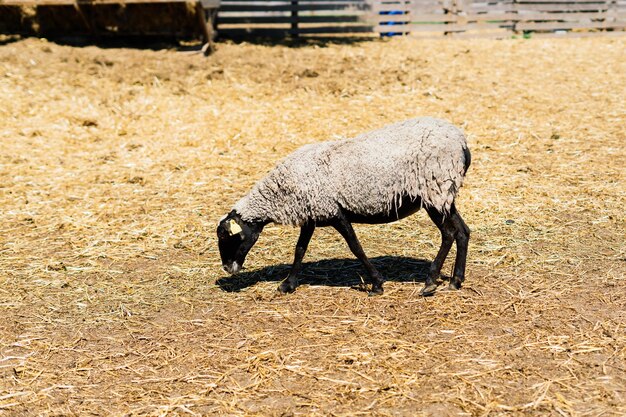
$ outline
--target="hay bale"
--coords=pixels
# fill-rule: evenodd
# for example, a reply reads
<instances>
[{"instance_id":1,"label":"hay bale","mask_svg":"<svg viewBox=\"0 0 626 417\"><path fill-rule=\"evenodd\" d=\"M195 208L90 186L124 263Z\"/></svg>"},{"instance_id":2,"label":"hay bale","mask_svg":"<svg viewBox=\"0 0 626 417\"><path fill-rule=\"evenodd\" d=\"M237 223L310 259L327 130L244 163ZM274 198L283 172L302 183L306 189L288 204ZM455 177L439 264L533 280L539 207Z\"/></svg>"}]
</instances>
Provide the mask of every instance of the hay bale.
<instances>
[{"instance_id":1,"label":"hay bale","mask_svg":"<svg viewBox=\"0 0 626 417\"><path fill-rule=\"evenodd\" d=\"M81 4L79 9L72 5L50 6L0 6L0 31L13 33L36 34L46 37L63 37L83 35L92 35L109 37L114 36L156 36L183 39L197 38L201 36L198 27L194 6L188 3L147 3L143 4L105 4L101 5Z\"/></svg>"}]
</instances>

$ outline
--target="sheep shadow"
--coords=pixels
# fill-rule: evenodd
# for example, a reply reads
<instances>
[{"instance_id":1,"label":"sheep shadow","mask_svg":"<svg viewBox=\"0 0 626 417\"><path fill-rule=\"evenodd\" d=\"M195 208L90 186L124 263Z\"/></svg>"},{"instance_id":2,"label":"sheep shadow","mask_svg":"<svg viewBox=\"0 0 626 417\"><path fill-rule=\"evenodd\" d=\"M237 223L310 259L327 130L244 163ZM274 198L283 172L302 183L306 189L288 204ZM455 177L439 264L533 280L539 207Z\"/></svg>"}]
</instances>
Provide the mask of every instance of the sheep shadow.
<instances>
[{"instance_id":1,"label":"sheep shadow","mask_svg":"<svg viewBox=\"0 0 626 417\"><path fill-rule=\"evenodd\" d=\"M328 259L303 264L303 268L299 276L299 285L305 284L319 286L344 287L358 287L363 281L367 281L368 277L366 270L357 259ZM421 259L397 256L381 256L369 259L385 278L386 281L403 282L424 282L432 262ZM237 292L261 282L279 282L286 278L291 268L291 264L279 264L248 272L245 271L232 276L219 278L216 283L224 292Z\"/></svg>"}]
</instances>

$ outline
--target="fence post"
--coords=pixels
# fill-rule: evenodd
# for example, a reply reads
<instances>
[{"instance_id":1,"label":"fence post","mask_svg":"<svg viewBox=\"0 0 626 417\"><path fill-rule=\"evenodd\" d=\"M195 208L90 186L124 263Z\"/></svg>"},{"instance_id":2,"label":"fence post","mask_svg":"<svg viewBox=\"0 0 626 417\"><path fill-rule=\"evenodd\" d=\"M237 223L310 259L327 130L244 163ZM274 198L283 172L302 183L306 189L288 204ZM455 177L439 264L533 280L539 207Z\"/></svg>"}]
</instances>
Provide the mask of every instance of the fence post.
<instances>
[{"instance_id":1,"label":"fence post","mask_svg":"<svg viewBox=\"0 0 626 417\"><path fill-rule=\"evenodd\" d=\"M202 48L202 51L206 57L211 54L215 49L214 44L214 26L216 13L216 9L205 10L201 1L197 1L195 7L195 11L199 26L205 42Z\"/></svg>"},{"instance_id":2,"label":"fence post","mask_svg":"<svg viewBox=\"0 0 626 417\"><path fill-rule=\"evenodd\" d=\"M298 5L298 0L292 0L291 3L292 8L291 13L291 36L297 38L299 35L299 30L298 26L299 20L299 16L297 7Z\"/></svg>"},{"instance_id":3,"label":"fence post","mask_svg":"<svg viewBox=\"0 0 626 417\"><path fill-rule=\"evenodd\" d=\"M450 7L444 10L444 14L450 14L454 16L454 20L456 23L459 14L459 10L457 0L452 0L450 3ZM444 36L446 36L450 35L454 33L453 31L444 31ZM450 25L450 22L445 22L446 26Z\"/></svg>"}]
</instances>

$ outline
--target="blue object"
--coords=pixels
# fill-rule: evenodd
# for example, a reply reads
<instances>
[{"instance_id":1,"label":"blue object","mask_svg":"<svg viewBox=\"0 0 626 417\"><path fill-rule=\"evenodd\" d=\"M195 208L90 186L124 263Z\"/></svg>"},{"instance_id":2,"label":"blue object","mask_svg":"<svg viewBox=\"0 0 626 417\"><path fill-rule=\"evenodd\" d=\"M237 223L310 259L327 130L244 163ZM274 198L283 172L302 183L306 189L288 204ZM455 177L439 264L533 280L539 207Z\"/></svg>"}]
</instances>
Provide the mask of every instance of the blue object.
<instances>
[{"instance_id":1,"label":"blue object","mask_svg":"<svg viewBox=\"0 0 626 417\"><path fill-rule=\"evenodd\" d=\"M404 15L409 13L407 11L397 10L392 10L390 11L380 11L378 15ZM387 25L391 26L396 25L403 25L409 23L408 21L382 21L379 25ZM404 32L381 32L380 35L382 37L386 37L397 36L407 34Z\"/></svg>"}]
</instances>

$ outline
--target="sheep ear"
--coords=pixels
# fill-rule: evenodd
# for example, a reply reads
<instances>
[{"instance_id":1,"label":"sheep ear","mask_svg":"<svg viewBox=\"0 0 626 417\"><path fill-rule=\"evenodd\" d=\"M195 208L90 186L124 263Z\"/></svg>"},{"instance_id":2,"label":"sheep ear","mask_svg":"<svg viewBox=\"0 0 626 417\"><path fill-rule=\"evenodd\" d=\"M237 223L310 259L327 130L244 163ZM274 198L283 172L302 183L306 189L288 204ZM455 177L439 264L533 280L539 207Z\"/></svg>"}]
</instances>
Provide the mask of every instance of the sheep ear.
<instances>
[{"instance_id":1,"label":"sheep ear","mask_svg":"<svg viewBox=\"0 0 626 417\"><path fill-rule=\"evenodd\" d=\"M242 229L240 225L233 219L231 219L228 224L229 224L229 231L231 236L242 232Z\"/></svg>"}]
</instances>

